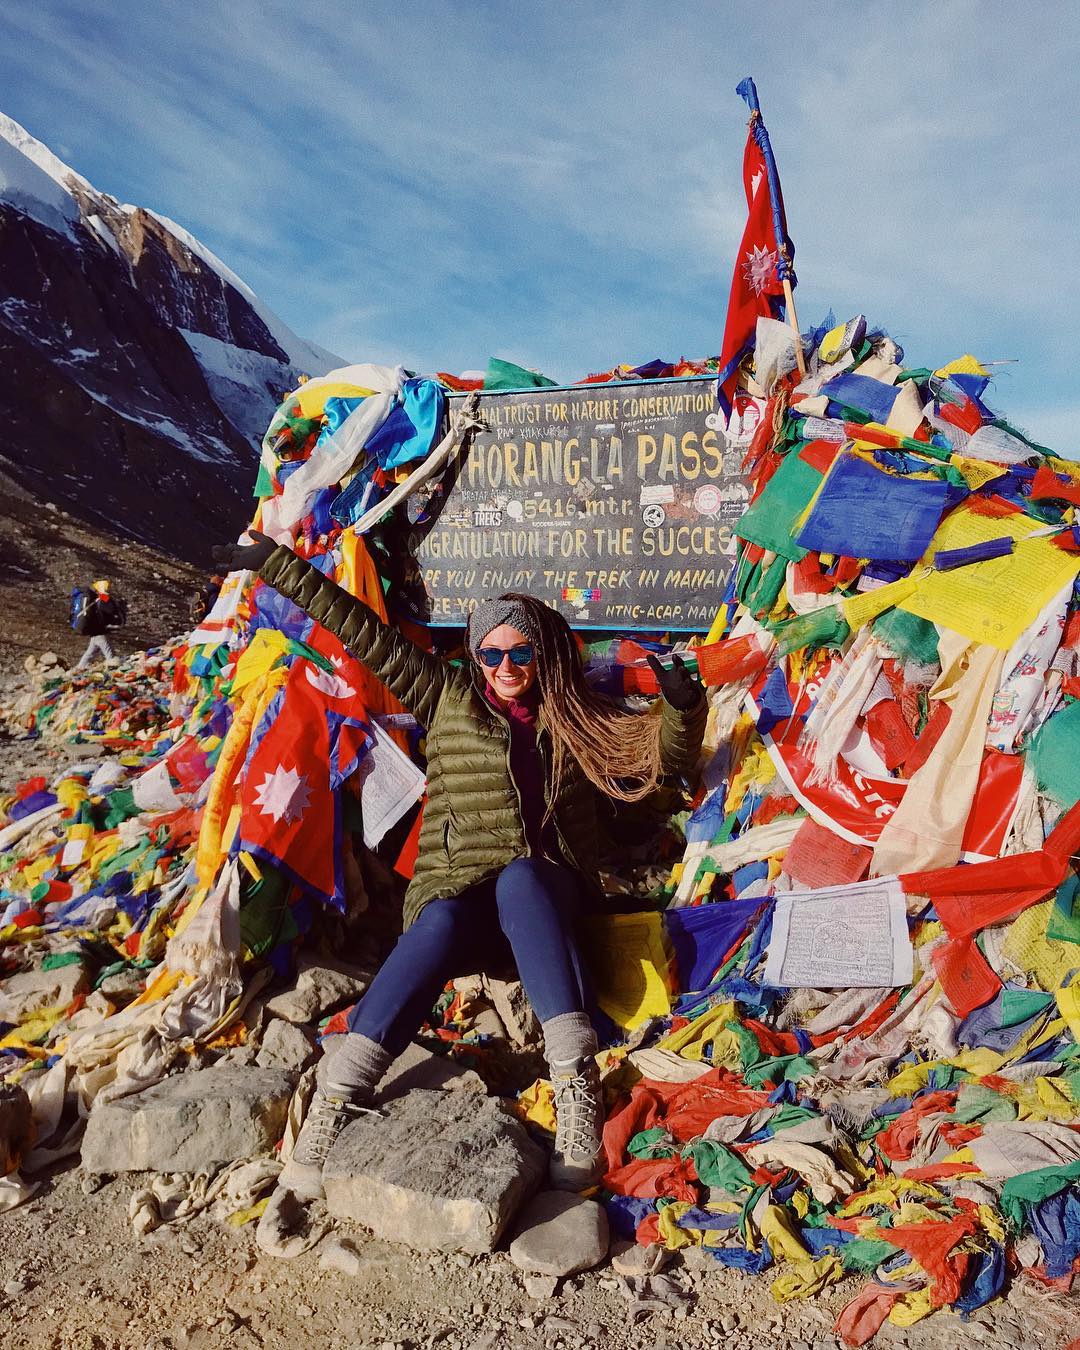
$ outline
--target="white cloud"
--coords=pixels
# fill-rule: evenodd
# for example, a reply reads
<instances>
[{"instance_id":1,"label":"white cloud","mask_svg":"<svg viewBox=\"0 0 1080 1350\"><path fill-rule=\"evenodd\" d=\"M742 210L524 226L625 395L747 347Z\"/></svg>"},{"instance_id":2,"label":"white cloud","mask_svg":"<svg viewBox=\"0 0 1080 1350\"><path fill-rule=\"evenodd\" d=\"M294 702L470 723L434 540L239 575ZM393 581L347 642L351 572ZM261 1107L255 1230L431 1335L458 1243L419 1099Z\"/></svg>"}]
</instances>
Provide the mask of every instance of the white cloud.
<instances>
[{"instance_id":1,"label":"white cloud","mask_svg":"<svg viewBox=\"0 0 1080 1350\"><path fill-rule=\"evenodd\" d=\"M999 383L997 405L1054 410L1074 377L1065 328L1080 299L1073 263L1080 156L1068 117L1080 31L1080 10L1056 0L1029 12L959 0L872 9L834 0L762 13L693 3L668 14L638 0L616 0L602 8L563 4L340 3L329 0L204 0L189 8L56 2L5 11L0 33L8 32L5 108L103 188L166 213L199 234L298 331L346 354L448 369L482 366L493 351L567 379L626 360L701 354L719 349L733 256L745 217L740 170L746 110L733 91L740 77L754 72L775 146L797 253L800 317L865 312L905 344L912 359L938 363L963 350L1022 359Z\"/></svg>"}]
</instances>

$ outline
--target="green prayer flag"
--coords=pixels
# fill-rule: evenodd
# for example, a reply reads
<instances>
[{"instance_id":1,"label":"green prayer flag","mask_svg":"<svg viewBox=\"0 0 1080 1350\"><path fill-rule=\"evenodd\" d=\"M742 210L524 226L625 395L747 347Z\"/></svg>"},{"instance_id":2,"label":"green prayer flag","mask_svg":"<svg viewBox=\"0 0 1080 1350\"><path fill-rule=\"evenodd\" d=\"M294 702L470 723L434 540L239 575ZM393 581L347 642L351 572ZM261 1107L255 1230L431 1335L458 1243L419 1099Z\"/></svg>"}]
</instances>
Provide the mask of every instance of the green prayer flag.
<instances>
[{"instance_id":1,"label":"green prayer flag","mask_svg":"<svg viewBox=\"0 0 1080 1350\"><path fill-rule=\"evenodd\" d=\"M50 953L43 958L41 965L42 971L49 971L68 966L82 963L83 957L81 952L69 950L60 952ZM120 962L121 967L127 963Z\"/></svg>"},{"instance_id":2,"label":"green prayer flag","mask_svg":"<svg viewBox=\"0 0 1080 1350\"><path fill-rule=\"evenodd\" d=\"M640 1159L660 1159L672 1157L676 1152L676 1148L668 1132L662 1128L656 1127L640 1131L629 1140L626 1150L634 1157Z\"/></svg>"},{"instance_id":3,"label":"green prayer flag","mask_svg":"<svg viewBox=\"0 0 1080 1350\"><path fill-rule=\"evenodd\" d=\"M1021 1024L1052 1006L1054 1002L1053 996L1037 990L1022 990L1006 989L1002 996L1001 1026L1008 1028Z\"/></svg>"},{"instance_id":4,"label":"green prayer flag","mask_svg":"<svg viewBox=\"0 0 1080 1350\"><path fill-rule=\"evenodd\" d=\"M556 382L543 375L498 358L490 357L483 385L485 391L502 391L550 387L557 387Z\"/></svg>"},{"instance_id":5,"label":"green prayer flag","mask_svg":"<svg viewBox=\"0 0 1080 1350\"><path fill-rule=\"evenodd\" d=\"M963 1123L1007 1121L1017 1119L1017 1108L1015 1103L993 1089L976 1082L962 1084L959 1089L954 1114L957 1121Z\"/></svg>"},{"instance_id":6,"label":"green prayer flag","mask_svg":"<svg viewBox=\"0 0 1080 1350\"><path fill-rule=\"evenodd\" d=\"M777 641L779 654L784 655L803 648L840 647L850 634L850 628L839 605L830 605L776 625L774 631Z\"/></svg>"},{"instance_id":7,"label":"green prayer flag","mask_svg":"<svg viewBox=\"0 0 1080 1350\"><path fill-rule=\"evenodd\" d=\"M760 494L735 525L734 530L738 537L772 551L788 560L799 561L806 555L807 550L798 545L792 536L796 520L806 508L821 482L823 474L799 457L797 445L783 460Z\"/></svg>"},{"instance_id":8,"label":"green prayer flag","mask_svg":"<svg viewBox=\"0 0 1080 1350\"><path fill-rule=\"evenodd\" d=\"M899 659L928 665L938 663L938 636L935 624L895 607L881 615L874 623L874 636L882 640Z\"/></svg>"},{"instance_id":9,"label":"green prayer flag","mask_svg":"<svg viewBox=\"0 0 1080 1350\"><path fill-rule=\"evenodd\" d=\"M740 1158L722 1144L714 1140L698 1139L683 1149L683 1155L692 1157L699 1180L705 1185L719 1188L733 1195L741 1191L750 1184L751 1172Z\"/></svg>"},{"instance_id":10,"label":"green prayer flag","mask_svg":"<svg viewBox=\"0 0 1080 1350\"><path fill-rule=\"evenodd\" d=\"M839 1258L846 1271L866 1272L874 1270L884 1262L896 1255L897 1249L894 1245L880 1240L856 1237L850 1242L844 1243L838 1250Z\"/></svg>"},{"instance_id":11,"label":"green prayer flag","mask_svg":"<svg viewBox=\"0 0 1080 1350\"><path fill-rule=\"evenodd\" d=\"M805 1077L812 1076L817 1073L816 1066L804 1056L796 1054L764 1058L744 1071L744 1079L750 1087L758 1087L765 1081L781 1082L786 1081L796 1082Z\"/></svg>"},{"instance_id":12,"label":"green prayer flag","mask_svg":"<svg viewBox=\"0 0 1080 1350\"><path fill-rule=\"evenodd\" d=\"M1046 933L1047 939L1080 943L1080 879L1074 872L1058 888L1048 922Z\"/></svg>"},{"instance_id":13,"label":"green prayer flag","mask_svg":"<svg viewBox=\"0 0 1080 1350\"><path fill-rule=\"evenodd\" d=\"M1037 1204L1055 1195L1080 1178L1080 1159L1067 1165L1038 1169L1008 1178L1003 1185L999 1206L1002 1212L1012 1223L1019 1230L1023 1221L1023 1206Z\"/></svg>"},{"instance_id":14,"label":"green prayer flag","mask_svg":"<svg viewBox=\"0 0 1080 1350\"><path fill-rule=\"evenodd\" d=\"M1080 758L1080 702L1072 702L1049 718L1031 740L1028 759L1033 768L1039 788L1066 809L1071 808L1080 798L1080 777L1075 770Z\"/></svg>"}]
</instances>

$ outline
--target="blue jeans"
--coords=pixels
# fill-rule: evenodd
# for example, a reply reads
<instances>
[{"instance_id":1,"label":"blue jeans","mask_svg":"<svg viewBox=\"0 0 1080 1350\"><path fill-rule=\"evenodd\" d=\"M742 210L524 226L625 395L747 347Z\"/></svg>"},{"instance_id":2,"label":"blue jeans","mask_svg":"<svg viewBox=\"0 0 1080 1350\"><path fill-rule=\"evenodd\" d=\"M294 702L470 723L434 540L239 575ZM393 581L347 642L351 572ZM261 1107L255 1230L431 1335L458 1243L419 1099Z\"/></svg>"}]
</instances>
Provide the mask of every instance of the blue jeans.
<instances>
[{"instance_id":1,"label":"blue jeans","mask_svg":"<svg viewBox=\"0 0 1080 1350\"><path fill-rule=\"evenodd\" d=\"M571 929L571 915L584 904L579 878L572 870L543 858L521 858L510 862L496 878L480 883L456 897L430 901L401 937L349 1018L348 1031L365 1035L395 1057L403 1051L429 1014L447 981L459 975L476 973L512 959L534 1011L541 1022L566 1013L586 1011L586 994L581 960Z\"/></svg>"}]
</instances>

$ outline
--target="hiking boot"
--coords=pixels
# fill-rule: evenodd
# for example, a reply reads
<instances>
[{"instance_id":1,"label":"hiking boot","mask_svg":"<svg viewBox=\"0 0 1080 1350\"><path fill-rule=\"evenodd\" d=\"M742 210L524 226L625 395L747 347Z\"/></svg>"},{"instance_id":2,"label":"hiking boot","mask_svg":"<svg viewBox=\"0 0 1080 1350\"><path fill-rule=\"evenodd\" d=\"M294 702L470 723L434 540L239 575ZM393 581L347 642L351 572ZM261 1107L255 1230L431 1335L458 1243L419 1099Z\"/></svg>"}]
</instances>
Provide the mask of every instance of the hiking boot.
<instances>
[{"instance_id":1,"label":"hiking boot","mask_svg":"<svg viewBox=\"0 0 1080 1350\"><path fill-rule=\"evenodd\" d=\"M602 1140L604 1114L599 1072L592 1058L564 1063L552 1062L550 1067L556 1114L556 1136L554 1153L549 1165L549 1182L552 1189L572 1191L585 1189L599 1182L606 1169Z\"/></svg>"},{"instance_id":2,"label":"hiking boot","mask_svg":"<svg viewBox=\"0 0 1080 1350\"><path fill-rule=\"evenodd\" d=\"M360 1095L328 1085L326 1089L317 1087L312 1097L308 1112L291 1156L278 1178L278 1186L291 1191L300 1199L311 1200L323 1198L324 1193L322 1176L324 1163L339 1135L349 1122L361 1115L382 1114L372 1107L373 1093Z\"/></svg>"}]
</instances>

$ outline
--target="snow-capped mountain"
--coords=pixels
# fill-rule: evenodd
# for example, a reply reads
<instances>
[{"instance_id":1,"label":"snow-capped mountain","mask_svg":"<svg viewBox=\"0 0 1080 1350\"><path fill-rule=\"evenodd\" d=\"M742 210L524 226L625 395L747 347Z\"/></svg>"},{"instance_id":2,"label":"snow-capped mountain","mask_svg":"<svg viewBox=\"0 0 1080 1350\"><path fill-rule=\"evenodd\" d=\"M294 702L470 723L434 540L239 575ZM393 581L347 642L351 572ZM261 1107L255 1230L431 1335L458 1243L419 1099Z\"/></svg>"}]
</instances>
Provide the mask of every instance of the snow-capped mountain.
<instances>
[{"instance_id":1,"label":"snow-capped mountain","mask_svg":"<svg viewBox=\"0 0 1080 1350\"><path fill-rule=\"evenodd\" d=\"M204 561L210 544L234 534L250 512L258 442L282 393L295 385L301 372L315 376L346 362L295 335L230 269L182 227L150 210L121 203L86 181L12 119L0 116L0 461L25 487L72 512L196 561Z\"/></svg>"}]
</instances>

